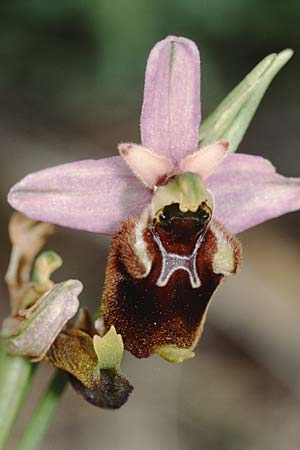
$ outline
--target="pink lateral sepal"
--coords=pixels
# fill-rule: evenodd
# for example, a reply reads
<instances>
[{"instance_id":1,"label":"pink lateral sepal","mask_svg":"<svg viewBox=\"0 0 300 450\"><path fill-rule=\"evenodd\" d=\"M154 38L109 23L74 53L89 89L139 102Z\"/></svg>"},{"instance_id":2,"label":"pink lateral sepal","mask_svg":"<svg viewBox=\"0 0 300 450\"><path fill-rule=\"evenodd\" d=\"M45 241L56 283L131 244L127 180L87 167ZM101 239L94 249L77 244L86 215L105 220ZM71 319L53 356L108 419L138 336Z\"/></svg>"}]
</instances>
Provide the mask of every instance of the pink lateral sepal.
<instances>
[{"instance_id":1,"label":"pink lateral sepal","mask_svg":"<svg viewBox=\"0 0 300 450\"><path fill-rule=\"evenodd\" d=\"M285 177L277 173L273 165L267 160L259 156L240 154L230 154L224 161L209 177L206 181L206 187L213 192L215 199L215 203L214 218L221 222L230 232L236 234L268 220L290 212L299 210L300 206L300 178Z\"/></svg>"},{"instance_id":2,"label":"pink lateral sepal","mask_svg":"<svg viewBox=\"0 0 300 450\"><path fill-rule=\"evenodd\" d=\"M123 221L142 210L151 199L151 194L132 173L122 157L115 156L98 160L86 160L69 163L42 170L28 175L10 189L8 200L10 205L32 219L38 220L72 228L112 235L116 232Z\"/></svg>"}]
</instances>

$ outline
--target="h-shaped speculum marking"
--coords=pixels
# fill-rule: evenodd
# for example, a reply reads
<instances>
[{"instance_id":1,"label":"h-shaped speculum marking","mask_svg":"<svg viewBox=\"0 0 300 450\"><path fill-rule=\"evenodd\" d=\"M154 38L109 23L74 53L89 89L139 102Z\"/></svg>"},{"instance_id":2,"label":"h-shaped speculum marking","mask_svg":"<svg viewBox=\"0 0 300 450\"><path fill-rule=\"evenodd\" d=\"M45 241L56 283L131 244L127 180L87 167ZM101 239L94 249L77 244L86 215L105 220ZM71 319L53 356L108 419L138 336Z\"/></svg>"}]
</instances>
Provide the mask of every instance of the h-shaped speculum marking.
<instances>
[{"instance_id":1,"label":"h-shaped speculum marking","mask_svg":"<svg viewBox=\"0 0 300 450\"><path fill-rule=\"evenodd\" d=\"M161 270L160 274L156 282L156 286L162 287L166 286L170 278L174 272L180 269L186 271L189 275L189 277L192 288L199 288L201 285L201 281L198 275L197 270L197 256L199 248L204 238L205 233L201 234L198 239L193 250L192 254L185 256L167 252L161 241L159 236L155 233L153 233L154 238L159 248L162 257Z\"/></svg>"}]
</instances>

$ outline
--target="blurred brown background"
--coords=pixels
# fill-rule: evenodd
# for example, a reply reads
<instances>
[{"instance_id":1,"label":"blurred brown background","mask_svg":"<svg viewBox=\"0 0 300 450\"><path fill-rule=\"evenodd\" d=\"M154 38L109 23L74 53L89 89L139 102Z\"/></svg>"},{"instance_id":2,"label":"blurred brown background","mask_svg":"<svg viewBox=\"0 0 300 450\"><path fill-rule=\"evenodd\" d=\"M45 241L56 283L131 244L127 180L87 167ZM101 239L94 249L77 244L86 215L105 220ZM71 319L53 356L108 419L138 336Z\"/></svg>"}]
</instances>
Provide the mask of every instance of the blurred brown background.
<instances>
[{"instance_id":1,"label":"blurred brown background","mask_svg":"<svg viewBox=\"0 0 300 450\"><path fill-rule=\"evenodd\" d=\"M0 200L1 236L0 273L4 276L9 256L9 244L6 230L11 210L5 202L8 188L26 174L41 168L79 159L103 157L116 154L116 145L121 141L139 141L139 121L145 64L150 47L168 34L183 35L195 40L201 50L203 116L207 114L248 71L266 54L288 47L294 48L296 54L272 84L240 148L241 152L263 155L271 160L283 175L300 176L299 127L300 5L298 0L279 2L272 0L168 0L164 1L130 0L116 1L104 0L80 1L54 0L50 2L33 0L0 3ZM237 277L228 281L217 294L208 315L208 323L194 359L175 367L156 357L141 362L126 354L123 367L135 389L127 405L115 412L98 410L83 402L69 387L42 446L43 450L77 450L81 449L134 450L162 449L167 450L298 450L300 446L300 243L299 239L300 213L294 213L257 227L240 236L244 249L243 271ZM78 278L86 285L80 300L95 311L100 298L110 238L59 228L47 245L64 257L64 267L56 275L56 279ZM45 365L35 379L35 391L17 425L9 449L13 449L41 389L52 373ZM7 311L7 291L1 281L0 316Z\"/></svg>"}]
</instances>

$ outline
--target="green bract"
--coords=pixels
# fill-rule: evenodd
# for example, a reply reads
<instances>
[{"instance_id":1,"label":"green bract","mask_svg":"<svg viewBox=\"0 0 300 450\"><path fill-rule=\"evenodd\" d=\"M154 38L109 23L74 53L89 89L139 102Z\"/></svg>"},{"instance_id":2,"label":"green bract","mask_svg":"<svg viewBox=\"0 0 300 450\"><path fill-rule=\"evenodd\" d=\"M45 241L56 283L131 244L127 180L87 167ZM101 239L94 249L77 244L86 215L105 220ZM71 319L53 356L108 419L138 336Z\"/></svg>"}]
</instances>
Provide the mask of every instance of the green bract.
<instances>
[{"instance_id":1,"label":"green bract","mask_svg":"<svg viewBox=\"0 0 300 450\"><path fill-rule=\"evenodd\" d=\"M289 48L277 54L271 54L264 58L229 94L205 120L201 124L199 131L199 138L200 146L203 147L213 143L219 140L227 140L230 144L229 151L234 152L236 151L261 101L263 96L274 77L293 55L293 51Z\"/></svg>"}]
</instances>

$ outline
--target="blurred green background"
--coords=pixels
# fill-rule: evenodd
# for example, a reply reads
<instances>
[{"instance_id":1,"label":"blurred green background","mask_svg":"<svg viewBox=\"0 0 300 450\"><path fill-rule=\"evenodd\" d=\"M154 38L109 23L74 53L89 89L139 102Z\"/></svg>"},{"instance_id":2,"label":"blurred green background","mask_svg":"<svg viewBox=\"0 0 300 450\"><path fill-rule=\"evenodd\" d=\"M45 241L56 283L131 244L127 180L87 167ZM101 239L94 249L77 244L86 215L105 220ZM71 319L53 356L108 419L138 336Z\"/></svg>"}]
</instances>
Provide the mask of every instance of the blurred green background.
<instances>
[{"instance_id":1,"label":"blurred green background","mask_svg":"<svg viewBox=\"0 0 300 450\"><path fill-rule=\"evenodd\" d=\"M204 116L266 55L291 46L296 54L273 82L240 148L245 153L260 154L272 160L280 172L286 175L300 176L299 80L300 58L300 0L275 1L271 0L167 0L163 1L129 0L50 0L16 0L0 2L0 205L1 234L0 275L5 274L10 248L6 230L11 211L6 202L6 194L10 186L28 173L49 166L78 159L115 155L119 141L139 141L139 117L142 100L145 64L151 47L168 34L182 35L193 39L200 48L202 65L202 107ZM84 403L69 389L41 448L45 450L109 449L118 450L161 450L300 450L300 301L299 212L275 220L244 233L241 238L244 248L244 267L240 275L226 284L217 295L208 315L208 322L195 359L178 366L173 366L155 357L143 362L126 355L124 369L135 388L129 403L118 412L99 411ZM109 238L59 228L47 246L63 255L65 265L56 276L57 280L80 278L86 286L81 300L95 311L101 295ZM37 399L38 393L52 372L44 366L36 378L36 394L31 397L12 437L12 449ZM5 285L0 283L0 312L3 317L7 310Z\"/></svg>"},{"instance_id":2,"label":"blurred green background","mask_svg":"<svg viewBox=\"0 0 300 450\"><path fill-rule=\"evenodd\" d=\"M0 12L1 34L0 50L1 60L0 86L2 92L8 92L44 112L76 116L82 119L83 111L92 115L96 112L121 115L130 110L138 109L142 96L143 76L147 55L154 43L169 34L188 36L197 42L201 50L204 85L203 94L205 107L211 107L225 91L266 54L291 46L298 50L300 38L299 17L300 4L298 0L288 0L284 2L275 2L271 0L230 0L225 2L218 0L167 0L163 1L131 0L116 1L104 0L53 0L49 2L34 0L16 0L10 3L1 1ZM297 88L296 70L300 68L297 60L282 76L291 81L290 89ZM294 95L281 100L297 103Z\"/></svg>"}]
</instances>

